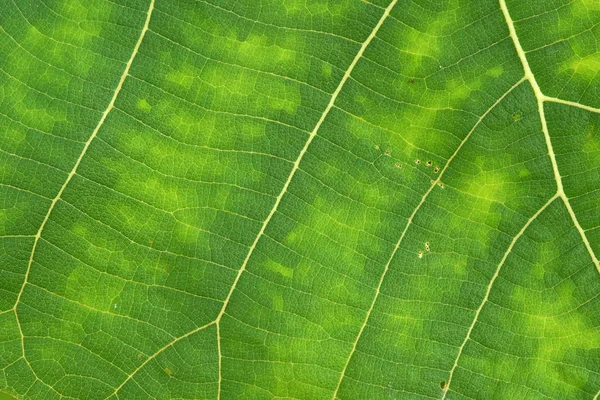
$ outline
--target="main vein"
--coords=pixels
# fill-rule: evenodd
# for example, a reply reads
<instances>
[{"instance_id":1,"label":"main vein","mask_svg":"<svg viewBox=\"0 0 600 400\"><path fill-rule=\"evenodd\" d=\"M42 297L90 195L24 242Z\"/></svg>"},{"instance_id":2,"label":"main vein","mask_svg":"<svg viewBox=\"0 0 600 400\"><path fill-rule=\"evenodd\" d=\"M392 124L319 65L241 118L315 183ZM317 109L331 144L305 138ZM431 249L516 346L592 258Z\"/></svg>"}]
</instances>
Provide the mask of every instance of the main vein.
<instances>
[{"instance_id":1,"label":"main vein","mask_svg":"<svg viewBox=\"0 0 600 400\"><path fill-rule=\"evenodd\" d=\"M567 101L545 96L542 92L530 67L524 51L521 45L515 29L514 24L507 7L506 0L499 0L501 8L516 50L524 69L525 77L531 84L538 104L538 109L545 139L552 165L557 186L557 193L563 201L568 211L575 226L578 231L587 250L598 272L600 272L600 263L593 250L584 230L581 226L569 201L564 191L562 180L551 141L544 110L544 101L556 102L582 108L596 113L599 110L589 107Z\"/></svg>"},{"instance_id":2,"label":"main vein","mask_svg":"<svg viewBox=\"0 0 600 400\"><path fill-rule=\"evenodd\" d=\"M333 397L335 399L339 390L348 366L363 332L367 325L376 302L381 292L381 288L387 274L392 261L404 238L408 230L412 223L414 217L426 200L429 195L440 182L442 177L452 161L456 156L466 142L479 125L492 110L511 92L525 80L525 77L514 85L497 100L477 121L462 141L456 150L448 160L440 172L439 176L434 180L429 188L422 197L419 203L410 216L405 227L390 256L384 268L384 271L380 278L375 295L368 310L362 325L357 336L337 384Z\"/></svg>"},{"instance_id":3,"label":"main vein","mask_svg":"<svg viewBox=\"0 0 600 400\"><path fill-rule=\"evenodd\" d=\"M214 321L206 325L197 328L181 336L176 338L157 351L127 377L125 381L115 390L114 394L141 369L145 365L156 357L161 353L181 340L216 323L218 346L218 399L221 394L222 372L222 356L220 338L220 322L224 314L238 283L246 268L259 241L277 210L279 205L295 175L303 158L307 151L310 145L333 106L337 98L359 60L361 59L366 49L372 41L388 16L390 12L398 0L393 0L385 10L377 24L363 43L353 60L344 74L325 109L314 128L310 133L304 146L298 155L293 165L289 175L274 203L273 207L264 221L244 260L224 301L219 313Z\"/></svg>"},{"instance_id":4,"label":"main vein","mask_svg":"<svg viewBox=\"0 0 600 400\"><path fill-rule=\"evenodd\" d=\"M85 143L81 152L72 169L57 194L52 200L48 210L37 232L34 237L34 241L28 263L23 282L14 305L12 309L15 313L21 337L21 343L23 358L25 354L24 345L24 337L17 312L17 308L28 281L36 250L43 231L55 207L69 183L75 175L78 168L90 145L98 133L110 112L114 107L115 102L132 65L134 59L137 54L144 37L148 29L150 20L154 6L154 0L151 0L147 13L146 20L136 44L110 101L89 138Z\"/></svg>"},{"instance_id":5,"label":"main vein","mask_svg":"<svg viewBox=\"0 0 600 400\"><path fill-rule=\"evenodd\" d=\"M600 265L596 256L592 249L583 229L579 223L566 195L563 187L562 178L559 171L548 128L544 108L544 102L555 102L581 108L595 113L599 110L579 104L547 96L543 94L533 74L516 32L513 21L509 13L505 0L499 0L500 6L504 16L512 40L524 70L524 79L528 80L532 86L537 103L543 132L555 179L557 186L557 191L524 225L519 233L514 237L497 268L489 284L485 295L475 314L474 318L460 347L449 376L442 399L445 399L450 387L454 372L457 366L463 350L470 337L481 311L488 300L492 287L505 261L515 244L532 222L555 200L559 198L562 200L570 215L572 220L582 239L588 252L598 271L600 272Z\"/></svg>"}]
</instances>

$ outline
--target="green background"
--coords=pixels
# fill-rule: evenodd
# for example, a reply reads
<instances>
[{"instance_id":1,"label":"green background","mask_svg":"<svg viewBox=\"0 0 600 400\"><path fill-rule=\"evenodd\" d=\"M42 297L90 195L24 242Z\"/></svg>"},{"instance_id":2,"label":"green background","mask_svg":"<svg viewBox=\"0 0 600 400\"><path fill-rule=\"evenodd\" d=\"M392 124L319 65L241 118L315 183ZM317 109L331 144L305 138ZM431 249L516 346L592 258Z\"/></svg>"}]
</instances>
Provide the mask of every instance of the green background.
<instances>
[{"instance_id":1,"label":"green background","mask_svg":"<svg viewBox=\"0 0 600 400\"><path fill-rule=\"evenodd\" d=\"M0 388L28 399L294 398L299 399L597 399L600 392L600 181L600 6L596 0L371 0L209 0L7 0L0 6Z\"/></svg>"}]
</instances>

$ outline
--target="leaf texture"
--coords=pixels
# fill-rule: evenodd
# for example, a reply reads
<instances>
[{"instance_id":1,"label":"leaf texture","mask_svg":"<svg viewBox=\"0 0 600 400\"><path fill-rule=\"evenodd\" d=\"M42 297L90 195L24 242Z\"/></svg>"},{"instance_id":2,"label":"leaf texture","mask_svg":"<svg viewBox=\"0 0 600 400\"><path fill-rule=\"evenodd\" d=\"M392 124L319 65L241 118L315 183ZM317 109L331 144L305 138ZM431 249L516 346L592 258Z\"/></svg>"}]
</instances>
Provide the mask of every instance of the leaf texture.
<instances>
[{"instance_id":1,"label":"leaf texture","mask_svg":"<svg viewBox=\"0 0 600 400\"><path fill-rule=\"evenodd\" d=\"M600 115L600 4L594 0L361 0L261 0L2 0L0 14L0 389L22 399L442 399L598 399L600 394Z\"/></svg>"}]
</instances>

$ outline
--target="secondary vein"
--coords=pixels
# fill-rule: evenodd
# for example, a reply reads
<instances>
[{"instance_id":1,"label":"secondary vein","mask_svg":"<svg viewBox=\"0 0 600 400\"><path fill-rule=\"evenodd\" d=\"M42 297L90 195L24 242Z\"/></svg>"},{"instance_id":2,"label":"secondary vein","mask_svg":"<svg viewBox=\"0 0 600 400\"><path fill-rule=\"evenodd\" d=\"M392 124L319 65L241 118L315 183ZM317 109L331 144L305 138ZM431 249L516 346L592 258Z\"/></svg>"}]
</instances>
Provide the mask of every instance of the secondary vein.
<instances>
[{"instance_id":1,"label":"secondary vein","mask_svg":"<svg viewBox=\"0 0 600 400\"><path fill-rule=\"evenodd\" d=\"M592 248L584 230L581 226L571 205L567 196L564 191L563 185L547 124L544 107L544 102L548 101L561 103L585 109L592 112L597 112L596 109L571 102L545 96L542 92L531 69L523 49L520 43L514 24L507 7L506 0L499 0L501 9L505 19L516 50L525 72L525 78L531 83L538 105L538 109L549 156L551 161L557 186L557 193L562 199L570 215L574 225L578 231L587 250L598 272L600 273L600 263Z\"/></svg>"},{"instance_id":2,"label":"secondary vein","mask_svg":"<svg viewBox=\"0 0 600 400\"><path fill-rule=\"evenodd\" d=\"M111 100L89 138L85 143L81 152L72 169L57 194L52 200L48 210L37 232L34 237L34 240L23 282L12 310L14 311L16 316L21 338L21 345L23 356L25 356L24 343L24 337L17 312L17 308L28 281L36 250L43 231L56 205L60 199L63 193L75 174L80 164L90 145L95 138L110 112L114 107L115 102L132 65L134 59L137 54L144 37L148 29L150 20L154 6L154 0L151 0L149 6L147 13L146 20L136 44L122 74Z\"/></svg>"},{"instance_id":3,"label":"secondary vein","mask_svg":"<svg viewBox=\"0 0 600 400\"><path fill-rule=\"evenodd\" d=\"M447 394L456 368L464 348L470 337L474 327L476 325L479 316L484 306L487 302L494 283L499 275L501 269L516 243L521 237L533 221L555 200L560 197L558 193L552 197L531 217L528 220L513 239L503 256L489 284L485 295L476 312L473 320L468 330L465 338L460 347L452 368L450 374L447 384L446 384L443 396L441 400L445 400Z\"/></svg>"},{"instance_id":4,"label":"secondary vein","mask_svg":"<svg viewBox=\"0 0 600 400\"><path fill-rule=\"evenodd\" d=\"M363 332L367 325L376 302L380 294L382 285L389 270L390 265L406 234L412 223L414 217L426 200L429 195L440 182L443 175L452 161L472 134L483 120L502 100L525 80L525 77L516 83L495 102L478 120L462 141L456 150L448 160L436 180L434 180L409 218L406 225L387 262L384 268L384 272L380 278L375 295L354 343L341 374L335 390L332 399L336 399L339 390L348 366Z\"/></svg>"}]
</instances>

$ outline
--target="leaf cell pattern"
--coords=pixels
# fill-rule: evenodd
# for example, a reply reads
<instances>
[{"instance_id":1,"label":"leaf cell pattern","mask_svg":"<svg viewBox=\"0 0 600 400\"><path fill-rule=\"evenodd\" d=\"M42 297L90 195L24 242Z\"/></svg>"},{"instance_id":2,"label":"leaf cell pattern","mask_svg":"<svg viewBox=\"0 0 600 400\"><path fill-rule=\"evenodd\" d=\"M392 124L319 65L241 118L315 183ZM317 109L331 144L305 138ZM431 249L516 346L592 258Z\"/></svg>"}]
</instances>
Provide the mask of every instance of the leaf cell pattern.
<instances>
[{"instance_id":1,"label":"leaf cell pattern","mask_svg":"<svg viewBox=\"0 0 600 400\"><path fill-rule=\"evenodd\" d=\"M0 389L25 399L230 399L599 399L600 390L600 114L600 7L595 0L455 0L451 1L381 0L303 1L281 0L5 0L0 13Z\"/></svg>"}]
</instances>

